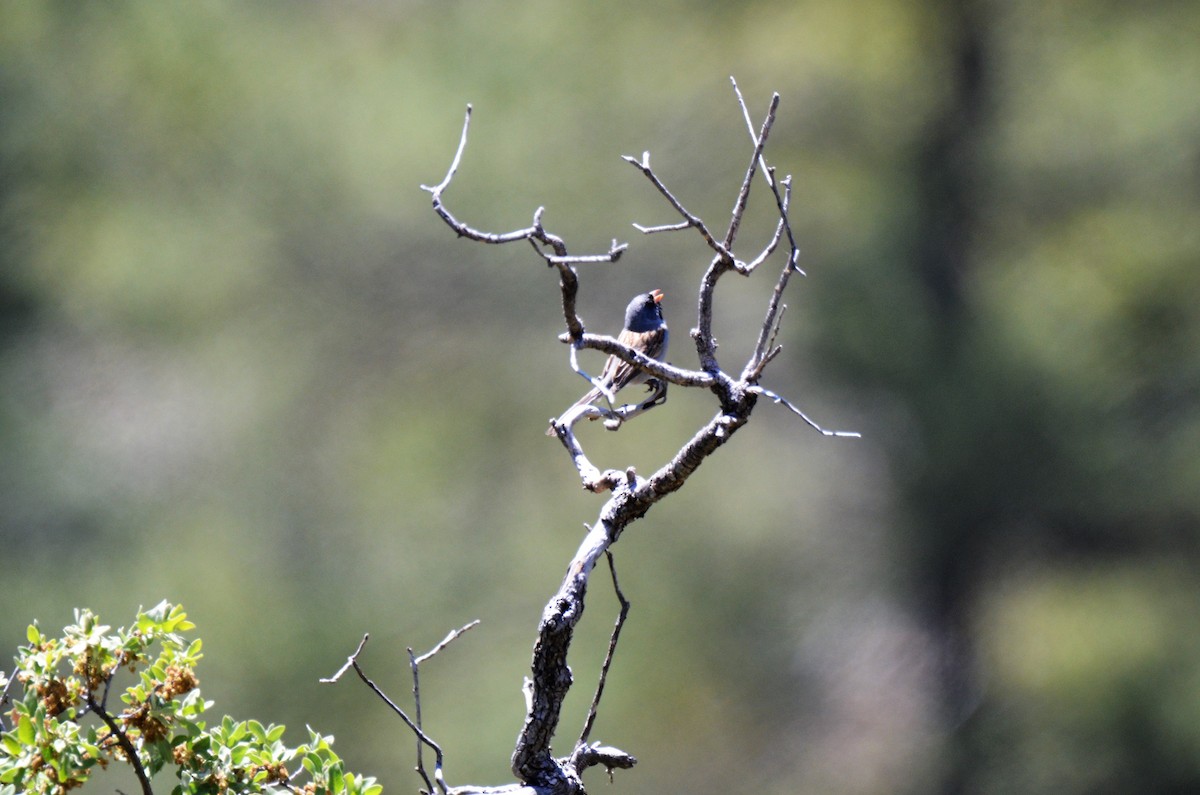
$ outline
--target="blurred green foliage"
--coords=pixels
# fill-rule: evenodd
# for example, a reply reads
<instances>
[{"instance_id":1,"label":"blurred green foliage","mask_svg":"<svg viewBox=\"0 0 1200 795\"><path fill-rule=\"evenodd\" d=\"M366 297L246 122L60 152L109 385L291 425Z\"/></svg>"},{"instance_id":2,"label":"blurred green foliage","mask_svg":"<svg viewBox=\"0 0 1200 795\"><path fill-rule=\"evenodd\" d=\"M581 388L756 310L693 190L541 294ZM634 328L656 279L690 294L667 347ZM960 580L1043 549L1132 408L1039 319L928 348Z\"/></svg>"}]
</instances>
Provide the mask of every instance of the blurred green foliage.
<instances>
[{"instance_id":1,"label":"blurred green foliage","mask_svg":"<svg viewBox=\"0 0 1200 795\"><path fill-rule=\"evenodd\" d=\"M766 381L827 424L864 431L863 442L823 441L772 406L620 542L617 564L633 609L594 736L640 757L614 786L626 792L1184 792L1200 788L1196 554L1200 533L1200 51L1200 9L1189 3L763 0L746 3L393 2L8 4L0 12L0 529L5 578L0 649L18 647L31 620L56 627L82 605L113 616L165 599L183 603L205 629L206 693L235 714L332 732L349 768L374 772L391 790L413 787L411 737L364 689L320 686L369 629L374 639L363 660L384 687L404 691L408 657L474 617L484 624L423 668L426 725L446 749L449 782L506 782L535 622L598 501L585 493L544 424L582 390L557 340L556 279L524 247L486 247L454 239L417 188L445 173L468 101L476 107L470 146L446 201L458 216L491 231L525 226L537 205L577 254L605 250L613 236L633 244L617 266L583 267L582 315L593 329L613 331L629 294L664 289L676 364L695 364L686 335L705 251L693 235L637 237L628 224L674 222L668 207L619 156L650 150L654 167L692 211L721 226L750 153L727 77L735 74L756 114L774 90L784 97L768 158L796 180L793 215L810 278L792 286L784 346ZM706 396L675 390L667 406L617 434L592 433L595 461L651 471L714 410ZM717 328L726 365L740 365L771 283L766 278L722 283ZM596 586L574 651L580 724L616 607ZM741 239L750 251L772 221L761 192Z\"/></svg>"}]
</instances>

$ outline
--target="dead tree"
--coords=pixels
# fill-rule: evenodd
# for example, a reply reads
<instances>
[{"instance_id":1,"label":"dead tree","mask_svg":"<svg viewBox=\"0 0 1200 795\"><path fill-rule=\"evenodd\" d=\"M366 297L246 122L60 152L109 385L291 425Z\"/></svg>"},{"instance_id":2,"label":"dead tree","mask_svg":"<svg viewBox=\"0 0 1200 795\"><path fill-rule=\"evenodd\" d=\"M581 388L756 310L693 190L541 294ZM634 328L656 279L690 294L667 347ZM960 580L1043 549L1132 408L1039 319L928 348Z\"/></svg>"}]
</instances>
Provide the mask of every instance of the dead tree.
<instances>
[{"instance_id":1,"label":"dead tree","mask_svg":"<svg viewBox=\"0 0 1200 795\"><path fill-rule=\"evenodd\" d=\"M779 105L779 94L774 94L763 122L756 129L735 81L732 86L749 132L751 154L725 232L719 238L703 220L689 211L652 169L649 154L623 158L646 177L682 220L664 225L634 227L644 234L695 230L713 256L700 278L695 328L690 331L700 367L688 370L647 357L609 336L588 333L576 312L578 266L615 262L628 246L616 242L603 254L571 255L564 240L543 227L543 207L535 210L530 227L503 233L486 233L458 220L445 205L442 197L456 174L467 141L472 109L468 106L457 151L443 180L437 186L421 186L432 195L433 210L461 237L491 245L527 241L541 258L559 273L563 316L566 328L560 339L569 346L570 367L594 384L599 382L579 369L576 352L591 348L618 357L644 372L655 388L653 395L637 404L591 405L552 421L555 434L569 454L585 490L610 494L567 568L563 582L544 608L533 652L531 674L523 685L528 710L512 756L512 770L519 782L501 787L460 786L448 789L441 775L442 750L420 729L418 702L415 721L379 691L358 666L356 651L342 671L350 666L398 712L418 737L418 769L431 793L435 785L442 795L521 793L525 795L573 795L585 792L581 774L589 767L630 768L637 760L627 752L588 741L628 605L612 569L612 579L621 607L583 731L567 756L555 757L550 747L573 676L566 662L573 632L582 615L589 577L603 555L612 567L611 548L630 524L644 516L658 501L682 487L691 474L749 420L760 397L784 406L824 436L857 437L858 433L826 430L791 402L760 384L768 366L782 350L776 341L785 305L782 298L792 276L803 273L798 264L800 252L789 220L790 176L779 180L763 156ZM647 478L632 469L600 469L589 460L573 428L583 416L603 420L611 430L660 403L668 385L709 390L716 398L717 412L665 463ZM765 309L755 346L739 371L724 369L719 362L712 328L716 286L725 274L754 275L782 244L786 256ZM761 179L771 193L779 217L773 235L750 260L737 258L734 247L755 179ZM422 744L431 747L437 756L432 782L419 756ZM413 657L414 694L418 698L417 665L427 656Z\"/></svg>"}]
</instances>

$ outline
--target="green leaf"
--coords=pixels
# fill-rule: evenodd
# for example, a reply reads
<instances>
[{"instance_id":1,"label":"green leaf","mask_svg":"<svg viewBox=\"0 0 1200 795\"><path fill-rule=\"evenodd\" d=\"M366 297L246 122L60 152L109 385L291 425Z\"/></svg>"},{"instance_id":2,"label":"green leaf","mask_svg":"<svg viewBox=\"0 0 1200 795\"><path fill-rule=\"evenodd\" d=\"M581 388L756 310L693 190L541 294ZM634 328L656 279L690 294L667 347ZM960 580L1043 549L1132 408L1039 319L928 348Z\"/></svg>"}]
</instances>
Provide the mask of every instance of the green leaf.
<instances>
[{"instance_id":1,"label":"green leaf","mask_svg":"<svg viewBox=\"0 0 1200 795\"><path fill-rule=\"evenodd\" d=\"M34 725L28 715L21 715L17 727L17 737L21 744L28 747L33 745L36 737L36 733Z\"/></svg>"},{"instance_id":2,"label":"green leaf","mask_svg":"<svg viewBox=\"0 0 1200 795\"><path fill-rule=\"evenodd\" d=\"M254 719L250 719L246 724L246 725L256 741L260 743L265 743L266 739L266 731L260 722Z\"/></svg>"},{"instance_id":3,"label":"green leaf","mask_svg":"<svg viewBox=\"0 0 1200 795\"><path fill-rule=\"evenodd\" d=\"M19 755L23 748L22 744L18 740L11 732L6 734L0 735L0 739L3 743L4 747L10 755L15 756Z\"/></svg>"},{"instance_id":4,"label":"green leaf","mask_svg":"<svg viewBox=\"0 0 1200 795\"><path fill-rule=\"evenodd\" d=\"M27 627L27 639L30 644L34 646L38 645L41 638L41 634L35 622Z\"/></svg>"}]
</instances>

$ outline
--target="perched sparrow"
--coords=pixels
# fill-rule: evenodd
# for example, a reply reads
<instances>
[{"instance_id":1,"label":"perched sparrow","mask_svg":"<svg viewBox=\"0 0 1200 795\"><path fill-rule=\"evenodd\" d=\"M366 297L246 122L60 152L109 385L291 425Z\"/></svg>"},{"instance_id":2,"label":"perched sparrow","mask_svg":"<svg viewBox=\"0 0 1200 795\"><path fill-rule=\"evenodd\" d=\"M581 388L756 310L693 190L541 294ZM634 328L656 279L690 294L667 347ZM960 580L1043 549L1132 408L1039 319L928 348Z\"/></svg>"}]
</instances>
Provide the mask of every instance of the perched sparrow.
<instances>
[{"instance_id":1,"label":"perched sparrow","mask_svg":"<svg viewBox=\"0 0 1200 795\"><path fill-rule=\"evenodd\" d=\"M618 341L651 358L660 359L666 354L669 334L660 303L665 295L658 289L638 295L627 306L623 328L618 337ZM598 379L614 394L629 384L641 383L647 380L647 374L615 356L609 355ZM595 402L604 393L599 389L594 387L564 412L563 417L575 408ZM555 436L555 429L553 425L547 432L547 436Z\"/></svg>"}]
</instances>

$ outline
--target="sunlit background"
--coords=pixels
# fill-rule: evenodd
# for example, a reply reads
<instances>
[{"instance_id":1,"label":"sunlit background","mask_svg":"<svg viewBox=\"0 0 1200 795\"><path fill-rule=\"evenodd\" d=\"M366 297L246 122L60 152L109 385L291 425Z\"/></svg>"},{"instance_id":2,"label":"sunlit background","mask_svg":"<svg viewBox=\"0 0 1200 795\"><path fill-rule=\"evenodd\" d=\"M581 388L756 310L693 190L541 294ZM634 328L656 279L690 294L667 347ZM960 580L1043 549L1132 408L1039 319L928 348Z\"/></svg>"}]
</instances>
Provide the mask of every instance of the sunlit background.
<instances>
[{"instance_id":1,"label":"sunlit background","mask_svg":"<svg viewBox=\"0 0 1200 795\"><path fill-rule=\"evenodd\" d=\"M783 99L768 158L794 181L793 216L809 278L793 281L779 356L765 380L827 425L862 431L862 441L826 440L769 404L680 491L631 528L615 549L623 589L634 604L593 737L637 755L638 767L588 784L613 793L1180 793L1200 790L1200 9L1184 2L559 2L523 0L453 2L20 4L0 10L0 428L0 669L33 619L52 632L85 605L115 626L164 598L184 604L206 644L200 684L221 714L331 733L350 768L378 776L392 793L416 790L411 733L357 682L319 685L370 631L364 665L400 701L408 694L407 658L473 618L483 622L423 669L426 727L446 747L449 783L503 783L524 707L520 690L540 612L598 506L544 425L585 388L567 366L554 276L525 244L494 248L456 239L417 187L442 179L468 102L476 108L470 144L446 202L459 217L492 232L527 226L536 206L576 254L604 251L614 237L632 246L617 265L581 266L581 313L591 330L615 332L631 294L663 288L676 365L696 366L687 335L707 251L695 233L642 237L630 226L678 220L646 180L619 157L643 152L688 208L722 229L751 150L728 78L735 75L758 117L774 91ZM651 472L715 410L710 394L673 389L670 402L616 434L584 429L597 464ZM566 754L580 728L617 604L598 579L570 659L577 677L555 750ZM741 369L775 273L721 282L717 324L723 365ZM771 222L763 191L740 241L752 257ZM88 790L132 789L113 770Z\"/></svg>"}]
</instances>

